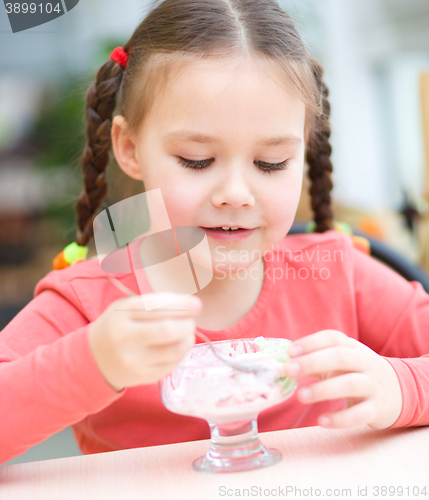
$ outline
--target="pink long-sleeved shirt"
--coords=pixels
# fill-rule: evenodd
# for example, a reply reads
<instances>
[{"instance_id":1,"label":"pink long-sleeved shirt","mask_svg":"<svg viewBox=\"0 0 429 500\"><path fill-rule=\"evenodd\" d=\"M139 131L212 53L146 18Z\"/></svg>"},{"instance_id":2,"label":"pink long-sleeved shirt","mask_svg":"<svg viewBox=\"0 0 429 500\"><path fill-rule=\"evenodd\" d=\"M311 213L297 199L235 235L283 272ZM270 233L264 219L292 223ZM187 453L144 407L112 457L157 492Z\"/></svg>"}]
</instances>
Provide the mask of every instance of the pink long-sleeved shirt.
<instances>
[{"instance_id":1,"label":"pink long-sleeved shirt","mask_svg":"<svg viewBox=\"0 0 429 500\"><path fill-rule=\"evenodd\" d=\"M88 337L88 326L114 301L125 296L109 280L95 258L60 271L51 272L37 284L34 298L9 324L0 334L0 464L6 461L71 424L78 443L84 454L209 438L208 424L202 420L170 413L162 404L157 384L136 386L116 392L104 379L92 355ZM402 412L392 427L429 425L429 297L418 283L409 283L388 268L354 248L348 236L330 231L323 234L287 236L275 249L266 255L263 287L254 306L238 323L219 331L199 330L214 340L263 336L296 339L323 329L339 330L367 345L391 363L399 378L403 399ZM266 431L315 425L321 413L347 408L346 400L342 399L307 405L299 402L295 393L289 400L259 414L259 430ZM134 274L116 276L138 294L139 290ZM305 377L299 379L299 386L313 383L316 379ZM154 291L148 281L146 293Z\"/></svg>"}]
</instances>

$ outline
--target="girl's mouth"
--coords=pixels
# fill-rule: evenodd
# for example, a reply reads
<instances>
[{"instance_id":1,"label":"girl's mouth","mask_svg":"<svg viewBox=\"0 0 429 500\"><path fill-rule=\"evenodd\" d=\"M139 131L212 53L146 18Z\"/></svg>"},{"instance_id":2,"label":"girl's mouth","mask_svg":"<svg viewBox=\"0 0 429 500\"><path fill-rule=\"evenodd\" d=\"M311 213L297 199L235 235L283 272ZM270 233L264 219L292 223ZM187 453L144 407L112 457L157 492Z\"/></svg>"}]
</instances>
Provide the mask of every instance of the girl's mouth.
<instances>
[{"instance_id":1,"label":"girl's mouth","mask_svg":"<svg viewBox=\"0 0 429 500\"><path fill-rule=\"evenodd\" d=\"M240 241L248 237L254 232L256 228L251 229L241 228L231 228L229 227L224 229L221 227L212 227L214 228L200 227L205 231L206 235L216 240L232 242Z\"/></svg>"}]
</instances>

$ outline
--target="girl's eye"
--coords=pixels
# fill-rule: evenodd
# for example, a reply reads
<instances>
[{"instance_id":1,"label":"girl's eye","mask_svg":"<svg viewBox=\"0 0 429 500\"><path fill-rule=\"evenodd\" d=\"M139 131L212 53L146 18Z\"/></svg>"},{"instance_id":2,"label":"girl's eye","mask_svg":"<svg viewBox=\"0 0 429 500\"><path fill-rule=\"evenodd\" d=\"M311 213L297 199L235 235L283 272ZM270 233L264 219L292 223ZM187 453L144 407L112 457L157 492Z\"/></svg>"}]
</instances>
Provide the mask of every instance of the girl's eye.
<instances>
[{"instance_id":1,"label":"girl's eye","mask_svg":"<svg viewBox=\"0 0 429 500\"><path fill-rule=\"evenodd\" d=\"M273 163L275 164L258 161L256 162L259 166L262 171L270 173L273 171L280 170L286 170L288 166L288 160L278 163Z\"/></svg>"},{"instance_id":2,"label":"girl's eye","mask_svg":"<svg viewBox=\"0 0 429 500\"><path fill-rule=\"evenodd\" d=\"M178 157L180 163L186 168L191 168L195 170L201 170L208 167L214 159L214 158L203 160L198 161L188 160L182 157ZM268 163L261 161L254 161L259 167L262 171L270 173L276 170L285 170L288 165L288 160L278 163Z\"/></svg>"},{"instance_id":3,"label":"girl's eye","mask_svg":"<svg viewBox=\"0 0 429 500\"><path fill-rule=\"evenodd\" d=\"M214 158L210 159L203 160L197 161L188 160L184 158L180 157L178 157L180 163L186 168L191 168L197 170L201 170L209 166Z\"/></svg>"}]
</instances>

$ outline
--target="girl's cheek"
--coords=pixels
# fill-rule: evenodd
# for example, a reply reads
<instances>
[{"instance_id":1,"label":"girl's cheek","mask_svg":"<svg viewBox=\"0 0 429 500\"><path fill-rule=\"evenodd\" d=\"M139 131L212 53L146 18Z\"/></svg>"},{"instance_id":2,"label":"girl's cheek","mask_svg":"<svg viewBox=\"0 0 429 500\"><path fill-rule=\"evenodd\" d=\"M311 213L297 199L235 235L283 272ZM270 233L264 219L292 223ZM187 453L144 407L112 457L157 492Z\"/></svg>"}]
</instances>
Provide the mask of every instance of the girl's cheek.
<instances>
[{"instance_id":1,"label":"girl's cheek","mask_svg":"<svg viewBox=\"0 0 429 500\"><path fill-rule=\"evenodd\" d=\"M193 193L189 187L185 189L179 185L174 190L165 190L164 199L171 222L177 225L187 225L191 223L191 219L195 219L198 215L200 209L198 201L198 196Z\"/></svg>"},{"instance_id":2,"label":"girl's cheek","mask_svg":"<svg viewBox=\"0 0 429 500\"><path fill-rule=\"evenodd\" d=\"M301 183L294 182L292 186L290 185L282 186L278 189L265 193L269 200L266 205L269 210L270 219L278 223L286 223L289 218L294 216L300 199L301 189Z\"/></svg>"}]
</instances>

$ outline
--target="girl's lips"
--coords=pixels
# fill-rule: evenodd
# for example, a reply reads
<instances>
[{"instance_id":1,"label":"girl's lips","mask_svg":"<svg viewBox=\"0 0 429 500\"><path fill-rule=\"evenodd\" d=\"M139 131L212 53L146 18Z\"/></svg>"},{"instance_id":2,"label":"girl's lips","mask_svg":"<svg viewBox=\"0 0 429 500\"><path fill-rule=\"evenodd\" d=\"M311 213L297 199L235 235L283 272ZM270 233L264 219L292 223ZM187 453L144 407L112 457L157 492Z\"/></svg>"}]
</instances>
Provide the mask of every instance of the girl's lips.
<instances>
[{"instance_id":1,"label":"girl's lips","mask_svg":"<svg viewBox=\"0 0 429 500\"><path fill-rule=\"evenodd\" d=\"M213 229L202 227L200 228L205 231L206 235L212 238L220 241L229 242L235 242L240 241L249 237L257 228L251 229L240 229L232 231L224 231L223 229L217 230L219 229Z\"/></svg>"}]
</instances>

